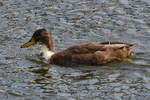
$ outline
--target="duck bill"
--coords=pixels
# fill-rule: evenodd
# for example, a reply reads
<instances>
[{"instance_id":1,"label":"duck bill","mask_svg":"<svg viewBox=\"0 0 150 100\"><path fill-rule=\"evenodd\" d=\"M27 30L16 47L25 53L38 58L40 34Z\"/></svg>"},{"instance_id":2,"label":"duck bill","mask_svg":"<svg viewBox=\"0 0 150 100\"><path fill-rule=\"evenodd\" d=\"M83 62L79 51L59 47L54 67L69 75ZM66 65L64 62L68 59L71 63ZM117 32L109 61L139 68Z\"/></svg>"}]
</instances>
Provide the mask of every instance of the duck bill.
<instances>
[{"instance_id":1,"label":"duck bill","mask_svg":"<svg viewBox=\"0 0 150 100\"><path fill-rule=\"evenodd\" d=\"M33 37L31 40L21 46L21 48L25 48L35 44L37 43L35 41Z\"/></svg>"}]
</instances>

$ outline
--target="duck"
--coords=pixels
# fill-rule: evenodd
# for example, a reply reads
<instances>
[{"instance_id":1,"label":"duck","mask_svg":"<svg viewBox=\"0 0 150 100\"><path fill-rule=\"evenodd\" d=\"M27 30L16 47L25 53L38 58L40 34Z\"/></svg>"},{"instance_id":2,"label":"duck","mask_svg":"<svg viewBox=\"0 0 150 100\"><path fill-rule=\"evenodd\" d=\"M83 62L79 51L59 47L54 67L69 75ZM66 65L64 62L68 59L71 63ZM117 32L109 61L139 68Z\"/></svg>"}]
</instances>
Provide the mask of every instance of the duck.
<instances>
[{"instance_id":1,"label":"duck","mask_svg":"<svg viewBox=\"0 0 150 100\"><path fill-rule=\"evenodd\" d=\"M115 61L122 61L130 56L133 49L134 48L137 46L137 43L132 43L132 44L121 42L105 42L99 43L93 42L89 43L85 43L72 46L62 51L56 51L54 50L54 46L52 38L52 36L48 30L43 28L35 31L30 40L26 43L22 45L21 44L21 48L25 48L38 43L38 44L42 45L41 48L41 54L50 64L61 65L83 65L101 65L109 63Z\"/></svg>"}]
</instances>

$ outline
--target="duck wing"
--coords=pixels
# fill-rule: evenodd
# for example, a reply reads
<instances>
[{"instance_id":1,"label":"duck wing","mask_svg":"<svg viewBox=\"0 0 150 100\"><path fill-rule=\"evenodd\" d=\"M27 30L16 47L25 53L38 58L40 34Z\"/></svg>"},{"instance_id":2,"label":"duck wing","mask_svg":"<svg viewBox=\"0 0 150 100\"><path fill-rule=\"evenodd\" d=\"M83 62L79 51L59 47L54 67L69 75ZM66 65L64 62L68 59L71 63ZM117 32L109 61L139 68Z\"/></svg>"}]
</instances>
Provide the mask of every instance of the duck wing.
<instances>
[{"instance_id":1,"label":"duck wing","mask_svg":"<svg viewBox=\"0 0 150 100\"><path fill-rule=\"evenodd\" d=\"M117 42L101 42L103 43L99 43L105 46L105 48L109 48L107 47L112 48L120 49L119 48L127 47L131 49L136 47L138 44L139 43L127 44L129 43Z\"/></svg>"},{"instance_id":2,"label":"duck wing","mask_svg":"<svg viewBox=\"0 0 150 100\"><path fill-rule=\"evenodd\" d=\"M92 43L82 44L73 46L65 50L66 51L71 53L72 54L82 54L93 53L97 51L105 51L109 48L111 48L115 50L119 49L128 48L128 50L130 50L136 47L137 43L131 44L120 42L109 42L95 43L94 42Z\"/></svg>"},{"instance_id":3,"label":"duck wing","mask_svg":"<svg viewBox=\"0 0 150 100\"><path fill-rule=\"evenodd\" d=\"M85 44L82 44L73 46L65 50L66 51L71 53L72 54L84 54L93 53L97 51L104 51L106 49L104 45L99 43L89 43Z\"/></svg>"}]
</instances>

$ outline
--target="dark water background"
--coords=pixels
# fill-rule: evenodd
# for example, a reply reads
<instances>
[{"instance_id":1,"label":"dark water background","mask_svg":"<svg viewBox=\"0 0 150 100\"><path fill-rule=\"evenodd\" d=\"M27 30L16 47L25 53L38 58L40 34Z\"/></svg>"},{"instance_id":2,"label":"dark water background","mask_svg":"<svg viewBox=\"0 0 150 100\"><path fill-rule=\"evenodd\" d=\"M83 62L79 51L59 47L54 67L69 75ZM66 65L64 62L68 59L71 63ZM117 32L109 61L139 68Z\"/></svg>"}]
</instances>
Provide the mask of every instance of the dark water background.
<instances>
[{"instance_id":1,"label":"dark water background","mask_svg":"<svg viewBox=\"0 0 150 100\"><path fill-rule=\"evenodd\" d=\"M150 100L150 27L150 0L0 0L0 100L104 100ZM140 44L134 51L131 58L133 59L133 63L123 62L117 62L102 66L91 66L69 67L50 65L46 63L38 56L40 46L35 46L25 49L21 49L20 45L28 41L35 30L43 27L52 32L56 50L62 50L74 44L91 42L114 41L128 42L129 43L136 42Z\"/></svg>"}]
</instances>

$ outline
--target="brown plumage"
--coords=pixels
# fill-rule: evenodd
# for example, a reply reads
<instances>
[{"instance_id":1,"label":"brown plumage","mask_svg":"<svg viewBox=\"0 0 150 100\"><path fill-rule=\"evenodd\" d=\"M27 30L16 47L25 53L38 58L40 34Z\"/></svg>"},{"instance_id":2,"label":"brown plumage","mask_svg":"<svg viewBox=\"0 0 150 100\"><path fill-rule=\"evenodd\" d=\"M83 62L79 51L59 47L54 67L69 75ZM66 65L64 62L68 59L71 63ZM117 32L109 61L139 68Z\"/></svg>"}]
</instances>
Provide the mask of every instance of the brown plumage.
<instances>
[{"instance_id":1,"label":"brown plumage","mask_svg":"<svg viewBox=\"0 0 150 100\"><path fill-rule=\"evenodd\" d=\"M81 64L90 65L99 65L108 63L116 60L121 61L125 58L129 56L131 54L131 50L136 47L137 44L130 44L119 42L104 42L102 43L90 43L77 45L70 47L67 49L63 51L55 52L51 57L50 55L50 59L49 59L52 64L63 65ZM44 45L50 50L48 51L53 51L54 53L54 50L52 38L49 32L45 29L40 29L36 31L35 32L32 37L30 41L28 42L34 41L33 45L34 44L38 42L39 42ZM31 45L27 45L27 43L20 47L22 47L22 48L30 46ZM31 44L32 46L32 43Z\"/></svg>"}]
</instances>

